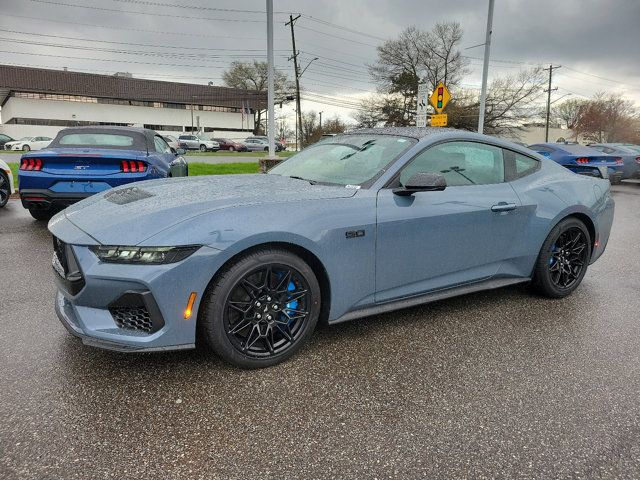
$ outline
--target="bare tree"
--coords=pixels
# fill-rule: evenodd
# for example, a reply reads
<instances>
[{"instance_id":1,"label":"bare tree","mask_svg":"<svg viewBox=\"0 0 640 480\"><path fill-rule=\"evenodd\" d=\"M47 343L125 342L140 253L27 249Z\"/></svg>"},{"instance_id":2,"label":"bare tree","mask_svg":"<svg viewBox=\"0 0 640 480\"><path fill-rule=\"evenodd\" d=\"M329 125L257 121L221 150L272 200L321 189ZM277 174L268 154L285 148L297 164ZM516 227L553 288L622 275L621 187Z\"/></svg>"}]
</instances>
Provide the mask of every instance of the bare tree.
<instances>
[{"instance_id":1,"label":"bare tree","mask_svg":"<svg viewBox=\"0 0 640 480\"><path fill-rule=\"evenodd\" d=\"M629 141L638 137L638 114L632 102L624 99L618 94L605 95L601 92L596 94L593 98L586 102L582 113L575 127L587 141L600 142L612 142Z\"/></svg>"},{"instance_id":2,"label":"bare tree","mask_svg":"<svg viewBox=\"0 0 640 480\"><path fill-rule=\"evenodd\" d=\"M393 119L390 123L398 125L409 125L415 122L417 88L419 83L424 80L434 89L441 81L454 88L466 72L467 61L462 55L459 48L463 33L459 24L455 22L436 24L432 31L426 32L413 26L406 28L396 39L388 40L377 48L378 56L377 62L369 67L370 74L376 83L381 94L391 96L380 102L375 101L373 106L378 105L387 109L393 105ZM394 110L399 104L401 112Z\"/></svg>"},{"instance_id":3,"label":"bare tree","mask_svg":"<svg viewBox=\"0 0 640 480\"><path fill-rule=\"evenodd\" d=\"M232 62L229 69L223 73L222 77L225 85L229 87L247 90L251 91L262 92L267 90L268 72L268 66L267 62L259 62L254 60L253 62L244 62L236 61ZM275 92L275 97L277 102L287 97L295 88L293 84L283 72L275 70L274 80ZM256 114L254 133L257 133L262 129L263 109L257 109Z\"/></svg>"},{"instance_id":4,"label":"bare tree","mask_svg":"<svg viewBox=\"0 0 640 480\"><path fill-rule=\"evenodd\" d=\"M580 120L586 109L588 103L584 100L578 99L568 99L553 108L552 111L553 116L559 120L567 128L571 130L575 139L579 136L579 126Z\"/></svg>"},{"instance_id":5,"label":"bare tree","mask_svg":"<svg viewBox=\"0 0 640 480\"><path fill-rule=\"evenodd\" d=\"M423 43L418 50L421 56L421 66L426 73L426 80L433 91L441 81L450 88L458 85L461 79L467 72L467 60L458 48L463 36L463 30L458 22L437 23L433 29L420 39Z\"/></svg>"}]
</instances>

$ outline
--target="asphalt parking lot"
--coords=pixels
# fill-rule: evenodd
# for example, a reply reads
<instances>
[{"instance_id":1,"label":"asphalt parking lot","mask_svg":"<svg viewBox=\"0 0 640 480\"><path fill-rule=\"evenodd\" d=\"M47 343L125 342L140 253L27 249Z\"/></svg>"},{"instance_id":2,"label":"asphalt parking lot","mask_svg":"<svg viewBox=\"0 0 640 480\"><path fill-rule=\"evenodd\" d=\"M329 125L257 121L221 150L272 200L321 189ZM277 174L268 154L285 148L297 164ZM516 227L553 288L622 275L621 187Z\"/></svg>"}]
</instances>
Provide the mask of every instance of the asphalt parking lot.
<instances>
[{"instance_id":1,"label":"asphalt parking lot","mask_svg":"<svg viewBox=\"0 0 640 480\"><path fill-rule=\"evenodd\" d=\"M118 354L86 347L67 333L54 314L50 238L44 223L34 221L15 199L0 214L0 479L171 478L640 478L640 184L615 186L616 214L611 240L604 256L590 268L581 287L570 297L556 302L533 296L525 286L472 295L320 329L303 352L287 363L262 371L240 371L201 351L159 354Z\"/></svg>"}]
</instances>

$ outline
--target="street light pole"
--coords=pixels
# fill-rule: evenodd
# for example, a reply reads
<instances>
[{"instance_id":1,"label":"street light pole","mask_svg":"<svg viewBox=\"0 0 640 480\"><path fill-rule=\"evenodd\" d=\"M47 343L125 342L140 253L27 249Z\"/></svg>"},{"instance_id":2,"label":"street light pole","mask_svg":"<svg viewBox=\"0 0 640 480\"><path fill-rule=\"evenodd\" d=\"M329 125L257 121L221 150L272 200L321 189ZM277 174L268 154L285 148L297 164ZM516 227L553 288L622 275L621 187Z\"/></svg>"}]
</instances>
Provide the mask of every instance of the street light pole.
<instances>
[{"instance_id":1,"label":"street light pole","mask_svg":"<svg viewBox=\"0 0 640 480\"><path fill-rule=\"evenodd\" d=\"M267 41L268 73L268 132L267 132L269 148L269 157L275 157L275 142L274 138L275 132L274 95L274 59L273 36L273 0L266 0L267 14Z\"/></svg>"},{"instance_id":2,"label":"street light pole","mask_svg":"<svg viewBox=\"0 0 640 480\"><path fill-rule=\"evenodd\" d=\"M320 111L319 114L319 128L321 132L322 130L322 117L323 111Z\"/></svg>"},{"instance_id":3,"label":"street light pole","mask_svg":"<svg viewBox=\"0 0 640 480\"><path fill-rule=\"evenodd\" d=\"M478 133L482 134L483 132L485 115L487 82L489 63L492 28L494 5L494 0L489 0L489 6L486 31L484 55L482 81L479 112Z\"/></svg>"}]
</instances>

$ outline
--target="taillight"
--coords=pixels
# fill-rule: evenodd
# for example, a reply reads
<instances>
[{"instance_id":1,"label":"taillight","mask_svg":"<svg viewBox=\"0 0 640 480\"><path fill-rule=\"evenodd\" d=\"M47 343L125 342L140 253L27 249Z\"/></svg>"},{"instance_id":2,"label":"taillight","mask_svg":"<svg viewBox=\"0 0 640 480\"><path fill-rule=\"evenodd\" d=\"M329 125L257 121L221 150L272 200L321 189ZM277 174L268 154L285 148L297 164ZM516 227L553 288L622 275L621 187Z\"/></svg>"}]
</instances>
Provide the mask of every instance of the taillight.
<instances>
[{"instance_id":1,"label":"taillight","mask_svg":"<svg viewBox=\"0 0 640 480\"><path fill-rule=\"evenodd\" d=\"M617 165L623 165L623 159L620 157L615 157L615 161Z\"/></svg>"},{"instance_id":2,"label":"taillight","mask_svg":"<svg viewBox=\"0 0 640 480\"><path fill-rule=\"evenodd\" d=\"M579 164L585 164L589 163L589 158L585 157L580 157L576 159L576 162Z\"/></svg>"},{"instance_id":3,"label":"taillight","mask_svg":"<svg viewBox=\"0 0 640 480\"><path fill-rule=\"evenodd\" d=\"M640 156L637 156L639 157L635 157L637 158L635 159L636 163L640 164Z\"/></svg>"},{"instance_id":4,"label":"taillight","mask_svg":"<svg viewBox=\"0 0 640 480\"><path fill-rule=\"evenodd\" d=\"M121 171L124 173L138 173L145 172L147 166L145 162L139 161L131 161L123 160L121 163Z\"/></svg>"},{"instance_id":5,"label":"taillight","mask_svg":"<svg viewBox=\"0 0 640 480\"><path fill-rule=\"evenodd\" d=\"M42 160L38 158L30 158L26 159L22 159L21 164L19 168L20 170L33 171L41 171L43 166Z\"/></svg>"}]
</instances>

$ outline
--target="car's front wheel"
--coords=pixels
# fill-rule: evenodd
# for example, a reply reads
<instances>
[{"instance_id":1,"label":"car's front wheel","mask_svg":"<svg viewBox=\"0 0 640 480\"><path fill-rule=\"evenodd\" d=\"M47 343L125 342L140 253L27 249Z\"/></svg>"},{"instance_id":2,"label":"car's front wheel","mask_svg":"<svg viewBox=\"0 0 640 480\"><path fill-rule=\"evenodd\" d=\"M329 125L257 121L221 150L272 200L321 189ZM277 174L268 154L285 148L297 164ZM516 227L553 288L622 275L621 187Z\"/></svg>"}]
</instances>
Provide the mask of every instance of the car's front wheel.
<instances>
[{"instance_id":1,"label":"car's front wheel","mask_svg":"<svg viewBox=\"0 0 640 480\"><path fill-rule=\"evenodd\" d=\"M207 149L205 145L200 145L199 150L202 152L206 152Z\"/></svg>"},{"instance_id":2,"label":"car's front wheel","mask_svg":"<svg viewBox=\"0 0 640 480\"><path fill-rule=\"evenodd\" d=\"M299 257L285 250L272 248L267 248L244 255L223 271L219 273L205 295L201 318L198 320L201 334L212 349L227 362L242 368L261 368L271 366L286 360L299 350L312 334L320 315L321 293L318 281L311 267Z\"/></svg>"},{"instance_id":3,"label":"car's front wheel","mask_svg":"<svg viewBox=\"0 0 640 480\"><path fill-rule=\"evenodd\" d=\"M5 206L7 204L10 194L10 187L9 180L6 174L0 171L0 208Z\"/></svg>"},{"instance_id":4,"label":"car's front wheel","mask_svg":"<svg viewBox=\"0 0 640 480\"><path fill-rule=\"evenodd\" d=\"M552 229L541 249L534 269L533 284L537 291L546 296L554 298L561 298L567 296L577 288L585 276L591 255L591 240L590 235L583 222L576 218L570 217L562 221Z\"/></svg>"}]
</instances>

